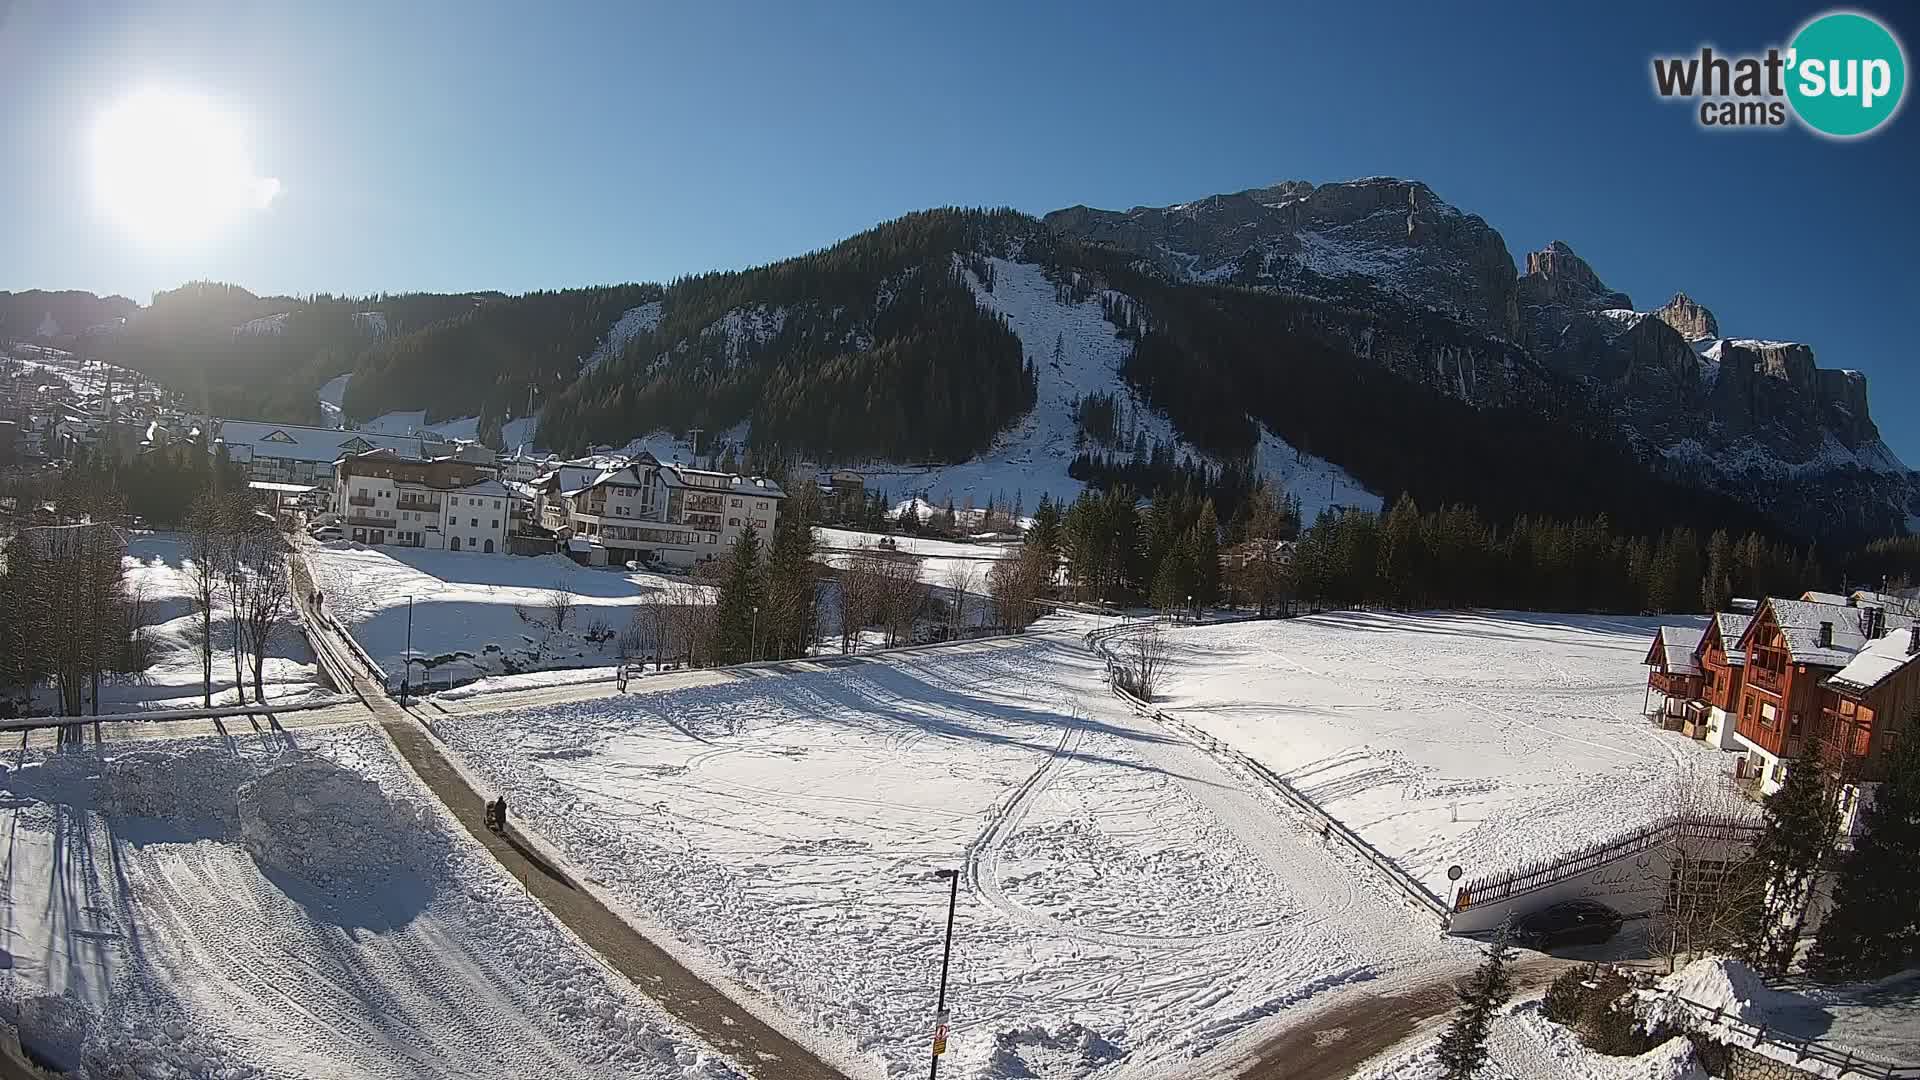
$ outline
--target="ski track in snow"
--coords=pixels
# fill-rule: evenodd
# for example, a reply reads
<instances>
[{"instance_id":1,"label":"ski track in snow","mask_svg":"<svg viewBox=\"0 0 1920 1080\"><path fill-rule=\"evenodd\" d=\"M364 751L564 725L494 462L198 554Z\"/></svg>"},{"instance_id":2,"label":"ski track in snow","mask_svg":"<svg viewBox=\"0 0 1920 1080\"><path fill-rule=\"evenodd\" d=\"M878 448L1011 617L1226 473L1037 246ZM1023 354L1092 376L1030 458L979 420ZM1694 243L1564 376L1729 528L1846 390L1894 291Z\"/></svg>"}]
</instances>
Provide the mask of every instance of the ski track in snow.
<instances>
[{"instance_id":1,"label":"ski track in snow","mask_svg":"<svg viewBox=\"0 0 1920 1080\"><path fill-rule=\"evenodd\" d=\"M1178 654L1160 707L1263 762L1441 896L1447 895L1446 867L1460 862L1471 876L1555 856L1651 822L1668 811L1678 790L1698 784L1718 794L1729 813L1748 806L1721 778L1728 768L1722 752L1651 725L1640 712L1646 685L1640 660L1659 620L1496 612L1458 612L1405 615L1347 612L1292 620L1177 629L1170 635Z\"/></svg>"},{"instance_id":2,"label":"ski track in snow","mask_svg":"<svg viewBox=\"0 0 1920 1080\"><path fill-rule=\"evenodd\" d=\"M1450 959L1462 949L1405 906L1374 892L1274 799L1229 776L1201 752L1126 709L1103 686L1104 666L1066 632L1010 642L983 642L843 669L438 721L433 726L486 782L506 789L519 815L640 921L659 926L715 971L764 991L807 1026L852 1043L898 1076L922 1070L948 892L934 870L957 866L964 876L953 963L954 1050L941 1071L956 1077L1155 1077L1290 1008L1344 986ZM1113 1055L1061 1053L1090 1031Z\"/></svg>"},{"instance_id":3,"label":"ski track in snow","mask_svg":"<svg viewBox=\"0 0 1920 1080\"><path fill-rule=\"evenodd\" d=\"M25 1023L29 1043L85 1075L106 1075L105 1066L156 1076L394 1078L574 1076L717 1079L737 1075L620 978L609 972L446 818L374 727L301 731L301 750L286 749L273 737L183 740L121 752L31 756L1 780L10 844L4 901L8 967L0 976L0 1013Z\"/></svg>"}]
</instances>

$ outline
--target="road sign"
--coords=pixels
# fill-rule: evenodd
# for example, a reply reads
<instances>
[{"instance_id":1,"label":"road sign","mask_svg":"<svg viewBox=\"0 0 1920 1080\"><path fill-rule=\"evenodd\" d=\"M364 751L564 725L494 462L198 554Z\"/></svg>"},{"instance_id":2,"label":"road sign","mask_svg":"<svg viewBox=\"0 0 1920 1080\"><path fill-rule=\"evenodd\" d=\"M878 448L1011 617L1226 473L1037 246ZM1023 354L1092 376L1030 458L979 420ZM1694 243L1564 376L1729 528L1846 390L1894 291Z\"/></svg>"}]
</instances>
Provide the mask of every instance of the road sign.
<instances>
[{"instance_id":1,"label":"road sign","mask_svg":"<svg viewBox=\"0 0 1920 1080\"><path fill-rule=\"evenodd\" d=\"M1463 875L1463 869L1459 864L1454 864L1449 867L1447 871L1447 876L1450 881L1458 881Z\"/></svg>"},{"instance_id":2,"label":"road sign","mask_svg":"<svg viewBox=\"0 0 1920 1080\"><path fill-rule=\"evenodd\" d=\"M947 1012L943 1010L938 1014L933 1041L932 1052L936 1057L943 1054L946 1048L948 1035Z\"/></svg>"}]
</instances>

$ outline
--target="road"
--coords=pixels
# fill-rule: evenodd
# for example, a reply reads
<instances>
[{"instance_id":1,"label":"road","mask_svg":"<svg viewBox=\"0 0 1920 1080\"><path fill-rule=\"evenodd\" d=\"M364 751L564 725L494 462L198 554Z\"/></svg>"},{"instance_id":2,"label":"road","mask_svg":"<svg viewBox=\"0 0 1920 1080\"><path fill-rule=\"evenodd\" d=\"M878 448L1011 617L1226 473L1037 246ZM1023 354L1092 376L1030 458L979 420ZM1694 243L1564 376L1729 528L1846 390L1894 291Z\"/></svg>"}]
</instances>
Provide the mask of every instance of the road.
<instances>
[{"instance_id":1,"label":"road","mask_svg":"<svg viewBox=\"0 0 1920 1080\"><path fill-rule=\"evenodd\" d=\"M1469 968L1438 974L1410 987L1389 992L1346 994L1292 1022L1284 1031L1270 1037L1232 1065L1234 1080L1343 1080L1413 1036L1437 1029L1459 1006L1454 986ZM1524 953L1512 966L1516 995L1542 987L1574 961Z\"/></svg>"},{"instance_id":2,"label":"road","mask_svg":"<svg viewBox=\"0 0 1920 1080\"><path fill-rule=\"evenodd\" d=\"M775 1080L846 1080L844 1075L728 997L723 990L698 976L616 914L513 828L498 836L482 825L485 797L473 788L428 728L413 712L400 708L373 679L365 678L345 647L324 624L304 608L310 590L296 590L297 604L322 668L339 688L355 691L365 703L360 719L370 712L417 775L468 833L560 921L679 1022L754 1076Z\"/></svg>"}]
</instances>

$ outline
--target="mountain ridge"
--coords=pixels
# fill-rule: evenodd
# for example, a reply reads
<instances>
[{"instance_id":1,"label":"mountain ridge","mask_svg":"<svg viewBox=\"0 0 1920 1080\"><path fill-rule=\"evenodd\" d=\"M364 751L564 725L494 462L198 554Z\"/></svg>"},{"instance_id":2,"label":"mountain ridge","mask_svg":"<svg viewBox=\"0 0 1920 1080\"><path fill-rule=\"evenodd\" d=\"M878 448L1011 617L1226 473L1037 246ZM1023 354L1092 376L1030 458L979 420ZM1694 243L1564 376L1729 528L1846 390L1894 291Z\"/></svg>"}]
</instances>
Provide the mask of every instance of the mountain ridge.
<instances>
[{"instance_id":1,"label":"mountain ridge","mask_svg":"<svg viewBox=\"0 0 1920 1080\"><path fill-rule=\"evenodd\" d=\"M241 385L247 356L259 367L291 366L314 385L354 371L343 395L348 420L413 409L427 422L468 417L486 438L512 418L540 414L541 442L563 449L622 442L652 429L726 431L762 456L857 462L967 462L1002 445L1040 398L1054 343L1020 339L992 298L995 268L1032 267L1043 273L1061 310L1094 302L1125 356L1108 356L1100 400L1172 421L1152 428L1171 456L1196 452L1227 471L1234 461L1284 462L1265 441L1363 473L1378 495L1413 489L1426 501L1473 495L1519 513L1531 505L1581 513L1578 498L1509 499L1483 484L1448 482L1410 457L1457 457L1460 470L1485 469L1462 454L1433 453L1454 438L1485 458L1502 454L1492 417L1537 440L1534 455L1556 455L1539 422L1573 425L1610 467L1678 489L1723 490L1791 534L1854 539L1896 533L1920 516L1920 482L1877 436L1860 373L1819 367L1809 345L1724 336L1711 311L1681 293L1654 311L1639 311L1561 240L1528 255L1523 273L1498 230L1415 181L1373 177L1333 185L1291 181L1166 207L1107 211L1077 205L1036 218L1012 211L925 211L888 222L826 249L744 271L696 275L662 286L613 286L513 297L479 294L330 301L324 334L304 308L245 295L188 338L217 338ZM1284 401L1299 394L1267 373L1275 348L1316 392L1383 395L1427 427L1404 435L1409 453L1382 455ZM1528 481L1592 487L1565 459ZM1398 414L1333 398L1318 403L1392 424ZM1145 461L1152 446L1082 448L1083 452ZM118 338L136 342L153 322L143 313ZM136 349L121 353L128 365L155 373ZM285 391L270 408L296 411ZM1418 391L1378 381L1385 372ZM317 410L311 386L300 409Z\"/></svg>"}]
</instances>

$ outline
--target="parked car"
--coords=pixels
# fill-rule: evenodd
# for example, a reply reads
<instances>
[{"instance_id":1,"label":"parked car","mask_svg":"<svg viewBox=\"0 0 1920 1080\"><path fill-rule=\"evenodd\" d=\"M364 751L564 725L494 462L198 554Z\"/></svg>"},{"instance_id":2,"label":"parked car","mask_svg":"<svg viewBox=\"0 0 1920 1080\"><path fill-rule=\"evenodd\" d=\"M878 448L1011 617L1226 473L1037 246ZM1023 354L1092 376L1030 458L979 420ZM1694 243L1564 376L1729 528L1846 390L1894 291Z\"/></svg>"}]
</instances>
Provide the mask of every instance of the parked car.
<instances>
[{"instance_id":1,"label":"parked car","mask_svg":"<svg viewBox=\"0 0 1920 1080\"><path fill-rule=\"evenodd\" d=\"M1515 925L1510 937L1517 944L1537 949L1544 949L1558 946L1599 944L1610 940L1620 929L1623 921L1620 914L1603 904L1589 900L1573 900L1554 905L1522 917Z\"/></svg>"},{"instance_id":2,"label":"parked car","mask_svg":"<svg viewBox=\"0 0 1920 1080\"><path fill-rule=\"evenodd\" d=\"M323 542L342 540L346 537L344 532L339 526L322 526L312 530L311 534L315 540Z\"/></svg>"}]
</instances>

